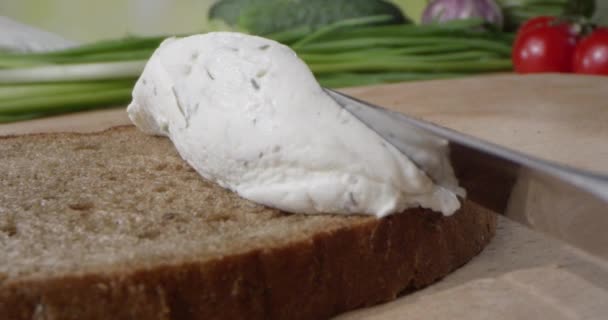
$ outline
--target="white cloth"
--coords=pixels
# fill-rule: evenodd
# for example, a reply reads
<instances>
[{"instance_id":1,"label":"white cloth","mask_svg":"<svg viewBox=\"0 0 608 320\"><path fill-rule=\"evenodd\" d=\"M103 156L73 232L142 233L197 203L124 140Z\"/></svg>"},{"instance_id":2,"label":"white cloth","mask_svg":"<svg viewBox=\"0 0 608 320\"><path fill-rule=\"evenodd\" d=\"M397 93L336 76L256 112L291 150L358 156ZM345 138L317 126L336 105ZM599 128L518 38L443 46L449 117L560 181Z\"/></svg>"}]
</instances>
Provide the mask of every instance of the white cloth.
<instances>
[{"instance_id":1,"label":"white cloth","mask_svg":"<svg viewBox=\"0 0 608 320\"><path fill-rule=\"evenodd\" d=\"M39 29L13 20L7 17L0 16L0 51L19 52L41 52L57 50L74 46L78 43L66 39L56 34Z\"/></svg>"}]
</instances>

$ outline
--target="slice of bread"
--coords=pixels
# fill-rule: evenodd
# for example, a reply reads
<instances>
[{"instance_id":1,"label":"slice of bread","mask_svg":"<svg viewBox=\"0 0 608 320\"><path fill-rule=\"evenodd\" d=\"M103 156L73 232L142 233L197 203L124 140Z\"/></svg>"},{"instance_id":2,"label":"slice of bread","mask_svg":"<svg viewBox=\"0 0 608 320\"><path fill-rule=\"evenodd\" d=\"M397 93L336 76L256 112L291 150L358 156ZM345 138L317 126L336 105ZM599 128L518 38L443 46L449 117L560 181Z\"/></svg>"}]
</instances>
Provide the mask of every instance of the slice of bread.
<instances>
[{"instance_id":1,"label":"slice of bread","mask_svg":"<svg viewBox=\"0 0 608 320\"><path fill-rule=\"evenodd\" d=\"M353 308L372 305L395 298L399 293L427 286L468 261L488 243L495 231L496 219L493 214L470 202L465 202L462 209L449 218L422 208L387 217L289 214L253 203L203 179L178 157L169 139L144 135L132 127L121 127L93 134L42 134L0 138L0 319L322 319Z\"/></svg>"}]
</instances>

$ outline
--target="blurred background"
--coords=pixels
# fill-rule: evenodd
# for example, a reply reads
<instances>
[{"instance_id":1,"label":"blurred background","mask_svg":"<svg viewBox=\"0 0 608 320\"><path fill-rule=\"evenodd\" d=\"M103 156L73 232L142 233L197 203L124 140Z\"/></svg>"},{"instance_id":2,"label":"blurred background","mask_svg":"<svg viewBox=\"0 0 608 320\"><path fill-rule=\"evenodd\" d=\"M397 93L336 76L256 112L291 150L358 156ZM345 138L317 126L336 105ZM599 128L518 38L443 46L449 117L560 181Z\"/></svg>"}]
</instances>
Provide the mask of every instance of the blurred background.
<instances>
[{"instance_id":1,"label":"blurred background","mask_svg":"<svg viewBox=\"0 0 608 320\"><path fill-rule=\"evenodd\" d=\"M206 30L207 22L207 10L217 0L106 0L102 1L88 0L1 0L0 5L0 15L4 15L31 25L55 32L69 39L83 42L120 37L128 34L149 35L172 33L188 33ZM392 0L414 21L418 22L428 0ZM597 0L596 20L608 21L608 0Z\"/></svg>"},{"instance_id":2,"label":"blurred background","mask_svg":"<svg viewBox=\"0 0 608 320\"><path fill-rule=\"evenodd\" d=\"M1 0L0 5L0 14L40 28L60 34L69 39L83 42L120 37L128 34L147 35L174 33L188 33L204 31L208 23L207 18L208 8L217 0L106 0L102 1L92 0ZM394 0L413 21L419 20L427 0Z\"/></svg>"},{"instance_id":3,"label":"blurred background","mask_svg":"<svg viewBox=\"0 0 608 320\"><path fill-rule=\"evenodd\" d=\"M19 121L71 112L121 105L130 101L133 86L151 55L165 37L221 30L234 30L263 36L290 46L308 66L323 87L340 88L398 82L456 78L495 73L570 73L608 75L608 0L432 0L230 0L0 0L0 123ZM44 32L30 26L51 32Z\"/></svg>"}]
</instances>

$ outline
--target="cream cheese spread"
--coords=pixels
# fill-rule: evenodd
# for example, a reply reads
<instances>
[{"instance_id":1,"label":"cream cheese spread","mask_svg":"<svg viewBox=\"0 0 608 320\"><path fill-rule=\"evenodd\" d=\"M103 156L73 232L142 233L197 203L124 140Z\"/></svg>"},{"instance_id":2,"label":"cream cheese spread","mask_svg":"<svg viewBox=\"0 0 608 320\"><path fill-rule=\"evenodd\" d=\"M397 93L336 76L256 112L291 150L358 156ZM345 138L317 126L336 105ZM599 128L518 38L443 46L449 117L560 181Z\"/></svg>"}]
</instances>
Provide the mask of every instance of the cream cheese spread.
<instances>
[{"instance_id":1,"label":"cream cheese spread","mask_svg":"<svg viewBox=\"0 0 608 320\"><path fill-rule=\"evenodd\" d=\"M236 33L217 32L177 39L166 39L149 60L133 91L133 100L127 110L130 118L137 127L148 134L167 136L171 139L180 155L202 176L255 202L290 212L303 213L369 214L380 217L412 207L424 207L450 215L461 206L455 193L436 184L408 158L340 106L322 89L305 63L288 47L268 39Z\"/></svg>"}]
</instances>

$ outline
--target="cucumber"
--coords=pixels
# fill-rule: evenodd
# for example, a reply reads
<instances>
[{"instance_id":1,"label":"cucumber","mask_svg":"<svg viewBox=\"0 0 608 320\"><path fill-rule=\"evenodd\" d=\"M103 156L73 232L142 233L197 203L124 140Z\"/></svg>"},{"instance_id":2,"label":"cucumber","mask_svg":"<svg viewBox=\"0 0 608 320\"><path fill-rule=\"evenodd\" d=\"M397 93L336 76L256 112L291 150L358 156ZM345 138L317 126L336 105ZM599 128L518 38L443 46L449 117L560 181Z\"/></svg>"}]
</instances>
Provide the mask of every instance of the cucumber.
<instances>
[{"instance_id":1,"label":"cucumber","mask_svg":"<svg viewBox=\"0 0 608 320\"><path fill-rule=\"evenodd\" d=\"M267 0L222 0L213 4L210 8L208 14L209 19L217 19L222 20L228 24L234 26L238 21L241 9L251 6L259 5L264 4Z\"/></svg>"},{"instance_id":2,"label":"cucumber","mask_svg":"<svg viewBox=\"0 0 608 320\"><path fill-rule=\"evenodd\" d=\"M313 30L328 24L345 19L379 15L388 15L393 18L385 23L409 23L410 21L397 6L384 0L221 0L213 5L209 12L209 19L220 19L230 25L239 27L254 34L265 35L303 26L308 26Z\"/></svg>"}]
</instances>

